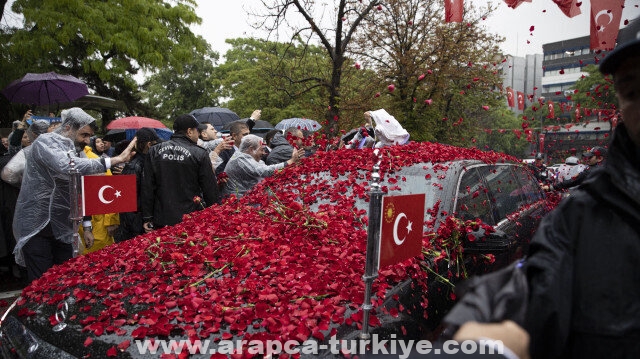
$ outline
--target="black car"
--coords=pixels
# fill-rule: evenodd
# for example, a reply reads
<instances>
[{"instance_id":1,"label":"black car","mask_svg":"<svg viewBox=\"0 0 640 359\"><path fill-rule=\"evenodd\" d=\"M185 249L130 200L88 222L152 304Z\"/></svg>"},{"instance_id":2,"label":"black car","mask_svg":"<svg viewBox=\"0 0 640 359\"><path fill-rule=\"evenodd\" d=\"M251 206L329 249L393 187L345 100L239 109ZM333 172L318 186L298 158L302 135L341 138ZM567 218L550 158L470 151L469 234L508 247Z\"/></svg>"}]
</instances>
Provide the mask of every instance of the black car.
<instances>
[{"instance_id":1,"label":"black car","mask_svg":"<svg viewBox=\"0 0 640 359\"><path fill-rule=\"evenodd\" d=\"M319 352L310 350L293 356L341 356L345 352L328 350L331 339L357 339L363 324L364 272L367 236L369 191L373 164L380 160L383 192L387 195L426 193L421 255L381 269L372 289L371 333L383 338L422 339L437 335L440 320L454 303L453 286L468 276L493 271L524 255L541 217L553 207L526 166L508 155L429 143L411 143L403 146L385 147L377 158L370 149L321 152L264 180L241 199L229 198L224 203L185 216L183 222L69 261L53 268L26 288L1 321L0 346L5 357L95 357L159 357L161 352L195 352L189 357L229 356L235 358L262 356L257 347L270 341L297 343L289 349L309 349L304 345L315 345Z\"/></svg>"}]
</instances>

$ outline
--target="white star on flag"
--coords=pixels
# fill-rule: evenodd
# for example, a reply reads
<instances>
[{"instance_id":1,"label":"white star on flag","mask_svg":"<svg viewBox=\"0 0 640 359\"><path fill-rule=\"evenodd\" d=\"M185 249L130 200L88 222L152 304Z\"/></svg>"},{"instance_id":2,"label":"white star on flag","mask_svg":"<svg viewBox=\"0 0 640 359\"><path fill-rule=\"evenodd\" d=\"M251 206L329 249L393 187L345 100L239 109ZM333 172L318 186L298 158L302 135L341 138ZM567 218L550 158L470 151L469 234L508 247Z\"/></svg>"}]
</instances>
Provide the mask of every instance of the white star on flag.
<instances>
[{"instance_id":1,"label":"white star on flag","mask_svg":"<svg viewBox=\"0 0 640 359\"><path fill-rule=\"evenodd\" d=\"M121 196L121 191L117 190L115 192L115 197L118 198Z\"/></svg>"}]
</instances>

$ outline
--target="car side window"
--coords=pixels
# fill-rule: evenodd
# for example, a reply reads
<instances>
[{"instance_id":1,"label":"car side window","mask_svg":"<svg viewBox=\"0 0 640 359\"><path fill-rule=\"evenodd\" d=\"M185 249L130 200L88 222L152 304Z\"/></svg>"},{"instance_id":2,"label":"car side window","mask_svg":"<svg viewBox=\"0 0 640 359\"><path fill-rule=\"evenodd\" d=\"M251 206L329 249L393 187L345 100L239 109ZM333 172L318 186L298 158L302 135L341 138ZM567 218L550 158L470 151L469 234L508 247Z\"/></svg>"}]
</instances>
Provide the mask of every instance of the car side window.
<instances>
[{"instance_id":1,"label":"car side window","mask_svg":"<svg viewBox=\"0 0 640 359\"><path fill-rule=\"evenodd\" d=\"M533 175L529 169L523 166L514 166L513 169L516 175L520 182L522 192L526 199L529 204L536 202L544 198L544 193L538 182Z\"/></svg>"},{"instance_id":2,"label":"car side window","mask_svg":"<svg viewBox=\"0 0 640 359\"><path fill-rule=\"evenodd\" d=\"M492 196L492 201L495 207L498 223L508 215L517 211L519 206L523 204L524 200L519 182L515 175L510 169L514 166L504 165L495 165L490 167L485 176L487 184Z\"/></svg>"},{"instance_id":3,"label":"car side window","mask_svg":"<svg viewBox=\"0 0 640 359\"><path fill-rule=\"evenodd\" d=\"M458 188L457 195L456 212L458 217L464 220L473 220L479 217L485 224L496 225L492 213L492 208L484 181L476 168L470 168L463 174Z\"/></svg>"}]
</instances>

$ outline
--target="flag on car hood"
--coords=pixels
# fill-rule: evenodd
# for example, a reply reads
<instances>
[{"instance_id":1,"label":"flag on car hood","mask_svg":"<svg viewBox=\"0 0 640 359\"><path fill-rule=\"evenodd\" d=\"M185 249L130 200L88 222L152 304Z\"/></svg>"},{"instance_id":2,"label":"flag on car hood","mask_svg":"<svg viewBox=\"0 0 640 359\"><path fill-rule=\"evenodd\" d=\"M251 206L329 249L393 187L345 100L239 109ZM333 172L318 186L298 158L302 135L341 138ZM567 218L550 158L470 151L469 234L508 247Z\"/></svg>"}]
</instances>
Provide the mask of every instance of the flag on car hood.
<instances>
[{"instance_id":1,"label":"flag on car hood","mask_svg":"<svg viewBox=\"0 0 640 359\"><path fill-rule=\"evenodd\" d=\"M382 204L381 235L379 253L379 268L398 263L406 259L414 257L421 254L422 248L422 241L424 217L425 198L425 194L411 194L413 195L390 196L383 197Z\"/></svg>"}]
</instances>

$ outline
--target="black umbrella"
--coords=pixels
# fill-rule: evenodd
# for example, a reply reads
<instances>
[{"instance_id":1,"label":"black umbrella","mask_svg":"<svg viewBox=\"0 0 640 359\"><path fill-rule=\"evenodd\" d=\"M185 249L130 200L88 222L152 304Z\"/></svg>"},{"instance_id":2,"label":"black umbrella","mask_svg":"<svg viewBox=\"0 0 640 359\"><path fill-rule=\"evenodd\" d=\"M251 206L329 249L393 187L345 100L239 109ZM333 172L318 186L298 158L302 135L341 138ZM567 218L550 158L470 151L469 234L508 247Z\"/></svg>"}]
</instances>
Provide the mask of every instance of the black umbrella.
<instances>
[{"instance_id":1,"label":"black umbrella","mask_svg":"<svg viewBox=\"0 0 640 359\"><path fill-rule=\"evenodd\" d=\"M215 107L204 107L204 108L193 110L190 114L194 116L198 122L203 123L210 123L218 131L222 130L223 126L227 124L235 121L240 120L240 117L234 112L227 108Z\"/></svg>"},{"instance_id":2,"label":"black umbrella","mask_svg":"<svg viewBox=\"0 0 640 359\"><path fill-rule=\"evenodd\" d=\"M267 121L261 120L257 120L256 122L255 120L255 125L253 126L252 131L265 130L267 130L263 132L268 132L268 130L274 129L274 125L273 125ZM232 123L233 122L228 122L230 123L225 124L220 131L223 132L228 132ZM242 118L239 122L245 123L249 119L247 118L243 119Z\"/></svg>"}]
</instances>

